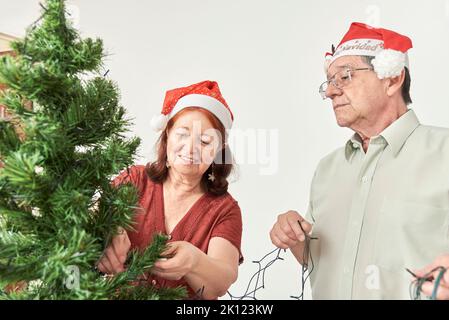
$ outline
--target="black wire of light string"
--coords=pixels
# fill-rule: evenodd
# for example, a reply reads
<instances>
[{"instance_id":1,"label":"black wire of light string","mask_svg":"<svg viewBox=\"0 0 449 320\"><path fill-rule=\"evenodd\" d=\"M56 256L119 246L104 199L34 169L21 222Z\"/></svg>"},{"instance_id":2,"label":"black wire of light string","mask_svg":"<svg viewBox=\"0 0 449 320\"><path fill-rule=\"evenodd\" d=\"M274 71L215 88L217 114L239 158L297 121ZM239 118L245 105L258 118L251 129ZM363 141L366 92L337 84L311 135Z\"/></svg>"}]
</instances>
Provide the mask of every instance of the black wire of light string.
<instances>
[{"instance_id":1,"label":"black wire of light string","mask_svg":"<svg viewBox=\"0 0 449 320\"><path fill-rule=\"evenodd\" d=\"M434 285L431 296L427 297L431 300L437 300L437 294L440 284L441 280L442 280L445 273L448 269L442 266L438 266L427 273L424 276L420 277L408 269L405 270L417 279L412 281L409 288L410 294L411 299L418 300L422 299L421 295L422 291L422 287L425 282L434 280L433 273L439 271L436 279Z\"/></svg>"},{"instance_id":2,"label":"black wire of light string","mask_svg":"<svg viewBox=\"0 0 449 320\"><path fill-rule=\"evenodd\" d=\"M303 300L304 298L305 285L310 276L314 269L314 263L310 248L310 241L319 239L316 237L312 237L306 233L302 226L298 220L298 223L305 237L305 243L303 251L302 262L301 288L301 293L297 296L291 296L291 298L298 300ZM311 267L309 271L309 262Z\"/></svg>"},{"instance_id":3,"label":"black wire of light string","mask_svg":"<svg viewBox=\"0 0 449 320\"><path fill-rule=\"evenodd\" d=\"M265 288L265 274L268 268L272 266L277 260L285 260L280 256L281 251L285 251L287 250L276 248L265 255L259 260L252 262L258 264L258 269L251 277L246 287L244 294L240 296L235 296L228 290L228 294L231 300L246 300L244 299L258 300L256 294L256 293ZM301 285L301 293L297 296L291 296L289 297L298 300L303 300L304 298L305 285L311 274L314 269L314 263L310 248L310 241L319 239L317 237L312 237L306 233L299 220L298 223L305 237L304 244L302 264ZM263 266L263 261L274 254L276 255ZM309 260L311 267L309 270ZM252 284L255 279L254 286Z\"/></svg>"}]
</instances>

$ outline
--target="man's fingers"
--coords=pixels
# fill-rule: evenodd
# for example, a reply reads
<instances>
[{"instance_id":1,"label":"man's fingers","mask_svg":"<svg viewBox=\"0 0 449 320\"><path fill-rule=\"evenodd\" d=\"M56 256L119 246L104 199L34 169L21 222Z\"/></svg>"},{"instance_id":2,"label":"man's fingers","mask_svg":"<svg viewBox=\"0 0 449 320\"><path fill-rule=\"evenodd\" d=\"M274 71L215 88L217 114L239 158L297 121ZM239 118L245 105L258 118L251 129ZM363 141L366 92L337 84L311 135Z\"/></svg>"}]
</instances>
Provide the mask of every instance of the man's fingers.
<instances>
[{"instance_id":1,"label":"man's fingers","mask_svg":"<svg viewBox=\"0 0 449 320\"><path fill-rule=\"evenodd\" d=\"M288 246L283 243L277 236L272 233L270 233L270 237L273 244L277 247L283 249L288 249Z\"/></svg>"},{"instance_id":2,"label":"man's fingers","mask_svg":"<svg viewBox=\"0 0 449 320\"><path fill-rule=\"evenodd\" d=\"M290 225L288 216L285 214L283 214L278 216L278 218L277 222L274 227L275 233L277 234L278 238L281 234L288 237L293 240L298 240L298 238L294 230Z\"/></svg>"},{"instance_id":3,"label":"man's fingers","mask_svg":"<svg viewBox=\"0 0 449 320\"><path fill-rule=\"evenodd\" d=\"M312 225L307 222L300 214L295 211L288 211L287 213L281 214L277 217L277 221L270 232L270 236L272 243L276 246L280 248L285 249L289 248L298 244L298 241L304 241L312 229Z\"/></svg>"},{"instance_id":4,"label":"man's fingers","mask_svg":"<svg viewBox=\"0 0 449 320\"><path fill-rule=\"evenodd\" d=\"M449 287L449 267L447 266L446 265L446 270L442 280L442 282L445 286Z\"/></svg>"},{"instance_id":5,"label":"man's fingers","mask_svg":"<svg viewBox=\"0 0 449 320\"><path fill-rule=\"evenodd\" d=\"M430 296L432 295L433 287L433 283L429 281L425 282L424 282L421 287L421 294L425 295L426 296Z\"/></svg>"},{"instance_id":6,"label":"man's fingers","mask_svg":"<svg viewBox=\"0 0 449 320\"><path fill-rule=\"evenodd\" d=\"M303 228L307 235L309 235L312 230L313 225L309 223L309 222L304 219L300 222L300 223L302 227Z\"/></svg>"},{"instance_id":7,"label":"man's fingers","mask_svg":"<svg viewBox=\"0 0 449 320\"><path fill-rule=\"evenodd\" d=\"M273 244L277 247L283 249L287 249L289 248L289 244L281 240L277 235L273 234L271 236Z\"/></svg>"},{"instance_id":8,"label":"man's fingers","mask_svg":"<svg viewBox=\"0 0 449 320\"><path fill-rule=\"evenodd\" d=\"M436 297L439 300L449 300L449 289L445 288L441 286L438 289Z\"/></svg>"},{"instance_id":9,"label":"man's fingers","mask_svg":"<svg viewBox=\"0 0 449 320\"><path fill-rule=\"evenodd\" d=\"M424 277L436 278L442 269L438 268L440 266L436 263L434 262L426 266L421 269L415 270L413 270L413 272L416 276L421 278Z\"/></svg>"},{"instance_id":10,"label":"man's fingers","mask_svg":"<svg viewBox=\"0 0 449 320\"><path fill-rule=\"evenodd\" d=\"M439 283L440 287L448 288L449 287L449 283L446 282L446 277L449 272L448 270L442 270L441 268L437 268L437 270L433 271L432 276L432 277L434 281L439 277L441 272L445 272L444 273L441 278Z\"/></svg>"},{"instance_id":11,"label":"man's fingers","mask_svg":"<svg viewBox=\"0 0 449 320\"><path fill-rule=\"evenodd\" d=\"M431 297L434 289L435 283L430 281L425 281L427 282L424 282L421 288L422 293L423 295ZM441 300L448 300L449 298L449 288L443 287L445 286L440 285L437 290L436 299Z\"/></svg>"},{"instance_id":12,"label":"man's fingers","mask_svg":"<svg viewBox=\"0 0 449 320\"><path fill-rule=\"evenodd\" d=\"M272 244L276 246L277 247L281 248L282 245L280 241L275 234L274 235L273 228L270 232L270 238L272 242ZM282 248L285 249L287 248Z\"/></svg>"},{"instance_id":13,"label":"man's fingers","mask_svg":"<svg viewBox=\"0 0 449 320\"><path fill-rule=\"evenodd\" d=\"M287 220L283 225L279 225L279 226L278 230L282 231L279 233L286 237L294 241L296 241L300 239L297 237L301 236L296 234L296 233L290 224L289 224ZM303 233L300 230L301 234Z\"/></svg>"},{"instance_id":14,"label":"man's fingers","mask_svg":"<svg viewBox=\"0 0 449 320\"><path fill-rule=\"evenodd\" d=\"M278 224L282 226L283 232L289 236L293 240L304 241L306 237L310 232L313 226L307 222L300 214L295 211L290 211L286 213L278 216Z\"/></svg>"},{"instance_id":15,"label":"man's fingers","mask_svg":"<svg viewBox=\"0 0 449 320\"><path fill-rule=\"evenodd\" d=\"M296 236L292 237L290 237L283 231L279 232L274 233L276 234L276 235L279 239L280 240L287 245L288 245L288 247L296 245L298 242L298 238L297 240Z\"/></svg>"},{"instance_id":16,"label":"man's fingers","mask_svg":"<svg viewBox=\"0 0 449 320\"><path fill-rule=\"evenodd\" d=\"M429 272L426 272L422 269L418 269L420 270L412 270L413 274L418 278L421 278L429 274L427 273Z\"/></svg>"},{"instance_id":17,"label":"man's fingers","mask_svg":"<svg viewBox=\"0 0 449 320\"><path fill-rule=\"evenodd\" d=\"M290 219L288 220L290 228L294 231L296 238L296 240L303 241L305 240L305 235L300 225L300 219Z\"/></svg>"}]
</instances>

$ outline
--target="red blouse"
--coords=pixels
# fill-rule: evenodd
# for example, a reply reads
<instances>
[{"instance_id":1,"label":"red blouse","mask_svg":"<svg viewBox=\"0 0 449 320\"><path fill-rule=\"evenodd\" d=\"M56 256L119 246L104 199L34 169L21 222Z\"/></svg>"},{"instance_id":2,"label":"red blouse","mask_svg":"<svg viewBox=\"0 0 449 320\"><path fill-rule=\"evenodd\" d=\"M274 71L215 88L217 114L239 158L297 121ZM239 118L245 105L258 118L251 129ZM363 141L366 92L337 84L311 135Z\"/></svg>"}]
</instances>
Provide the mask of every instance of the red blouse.
<instances>
[{"instance_id":1,"label":"red blouse","mask_svg":"<svg viewBox=\"0 0 449 320\"><path fill-rule=\"evenodd\" d=\"M200 198L193 205L172 231L170 241L188 241L207 254L210 239L214 237L221 237L227 240L239 250L240 263L244 262L241 250L242 222L240 209L236 200L228 193L218 196L207 193ZM144 249L150 244L154 234L159 233L166 234L164 210L164 200L162 184L152 182L148 176L144 165L135 165L124 171L112 182L116 186L130 181L139 191L139 207L134 218L135 222L135 231L128 231L128 235L131 242L131 248ZM189 287L184 279L178 281L168 280L154 276L150 276L148 281L159 287L169 287L186 286L188 290L190 299L196 297L196 293Z\"/></svg>"}]
</instances>

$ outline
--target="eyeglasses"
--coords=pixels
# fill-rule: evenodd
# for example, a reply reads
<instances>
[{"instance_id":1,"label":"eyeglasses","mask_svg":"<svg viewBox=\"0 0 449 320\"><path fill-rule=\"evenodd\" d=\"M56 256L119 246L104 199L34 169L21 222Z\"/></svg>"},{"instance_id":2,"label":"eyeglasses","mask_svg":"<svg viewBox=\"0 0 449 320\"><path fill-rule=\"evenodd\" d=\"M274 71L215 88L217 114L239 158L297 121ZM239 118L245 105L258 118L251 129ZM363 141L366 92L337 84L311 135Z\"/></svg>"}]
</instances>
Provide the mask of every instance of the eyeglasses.
<instances>
[{"instance_id":1,"label":"eyeglasses","mask_svg":"<svg viewBox=\"0 0 449 320\"><path fill-rule=\"evenodd\" d=\"M352 79L352 73L356 71L370 70L374 69L370 67L362 68L351 68L349 67L345 69L338 72L328 80L322 83L319 88L319 92L323 100L327 98L326 93L327 89L331 83L335 88L340 89L342 89L350 83Z\"/></svg>"}]
</instances>

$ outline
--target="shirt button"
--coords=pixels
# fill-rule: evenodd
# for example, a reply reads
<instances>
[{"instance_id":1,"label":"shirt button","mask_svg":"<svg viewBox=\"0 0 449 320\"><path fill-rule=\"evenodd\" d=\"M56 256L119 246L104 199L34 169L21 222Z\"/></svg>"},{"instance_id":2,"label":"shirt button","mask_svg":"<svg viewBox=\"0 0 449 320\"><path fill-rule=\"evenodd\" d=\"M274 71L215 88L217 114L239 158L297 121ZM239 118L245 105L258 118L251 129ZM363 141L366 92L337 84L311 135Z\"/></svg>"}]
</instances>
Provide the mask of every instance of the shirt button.
<instances>
[{"instance_id":1,"label":"shirt button","mask_svg":"<svg viewBox=\"0 0 449 320\"><path fill-rule=\"evenodd\" d=\"M367 176L363 176L362 178L362 182L365 183L366 183L370 180L369 179Z\"/></svg>"},{"instance_id":2,"label":"shirt button","mask_svg":"<svg viewBox=\"0 0 449 320\"><path fill-rule=\"evenodd\" d=\"M151 282L154 287L157 283L157 281L156 280L152 280L152 282Z\"/></svg>"},{"instance_id":3,"label":"shirt button","mask_svg":"<svg viewBox=\"0 0 449 320\"><path fill-rule=\"evenodd\" d=\"M171 240L172 238L171 234L168 235L168 240Z\"/></svg>"},{"instance_id":4,"label":"shirt button","mask_svg":"<svg viewBox=\"0 0 449 320\"><path fill-rule=\"evenodd\" d=\"M357 148L356 149L358 148L358 144L357 143L353 143L353 148Z\"/></svg>"}]
</instances>

